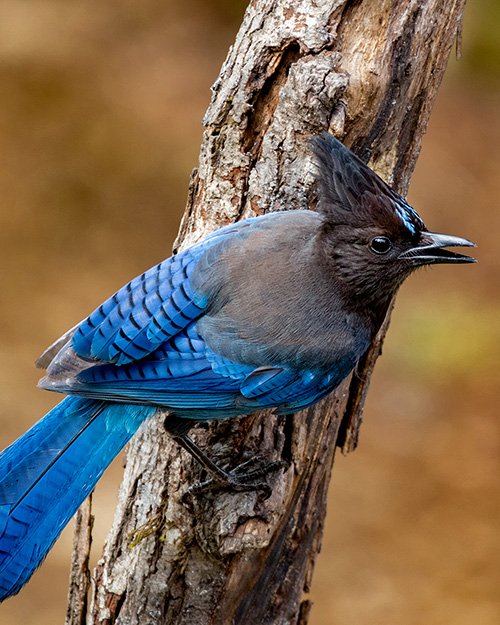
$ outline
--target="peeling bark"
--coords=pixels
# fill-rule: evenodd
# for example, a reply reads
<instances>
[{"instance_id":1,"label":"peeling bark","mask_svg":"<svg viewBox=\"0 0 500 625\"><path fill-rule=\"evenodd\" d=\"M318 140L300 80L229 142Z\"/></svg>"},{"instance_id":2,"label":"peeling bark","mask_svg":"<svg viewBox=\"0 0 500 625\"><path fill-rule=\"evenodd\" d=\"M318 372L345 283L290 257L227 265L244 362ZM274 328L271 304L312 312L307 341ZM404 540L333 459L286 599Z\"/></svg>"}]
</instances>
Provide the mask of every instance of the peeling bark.
<instances>
[{"instance_id":1,"label":"peeling bark","mask_svg":"<svg viewBox=\"0 0 500 625\"><path fill-rule=\"evenodd\" d=\"M315 201L314 178L308 143L311 136L329 128L401 193L406 192L446 63L460 25L465 0L300 0L253 0L213 89L212 99L204 119L205 130L198 168L192 172L188 202L175 248L181 250L221 225L273 210L311 208ZM142 427L130 445L116 515L100 564L92 577L93 597L87 623L206 625L238 624L306 625L312 605L301 599L303 590L308 590L323 531L327 493L336 443L349 452L356 446L369 379L385 334L387 323L349 381L323 402L295 416L279 417L266 412L196 428L192 436L220 464L233 466L251 455L288 460L289 468L270 479L274 490L267 501L258 493L217 493L183 504L180 498L187 487L200 479L200 470L163 431L161 416ZM70 593L70 609L78 599Z\"/></svg>"}]
</instances>

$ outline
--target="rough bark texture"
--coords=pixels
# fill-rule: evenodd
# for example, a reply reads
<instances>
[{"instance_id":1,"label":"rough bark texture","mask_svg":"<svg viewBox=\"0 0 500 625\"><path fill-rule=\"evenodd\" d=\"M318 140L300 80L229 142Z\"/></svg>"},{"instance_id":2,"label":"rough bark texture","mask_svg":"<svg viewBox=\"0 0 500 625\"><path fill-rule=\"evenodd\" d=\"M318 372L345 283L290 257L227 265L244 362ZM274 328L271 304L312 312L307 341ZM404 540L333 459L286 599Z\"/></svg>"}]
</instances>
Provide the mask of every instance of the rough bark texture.
<instances>
[{"instance_id":1,"label":"rough bark texture","mask_svg":"<svg viewBox=\"0 0 500 625\"><path fill-rule=\"evenodd\" d=\"M311 207L316 199L308 141L311 136L329 128L399 191L406 192L445 66L461 21L464 0L301 0L253 0L213 89L213 97L204 119L205 131L198 169L192 173L187 208L175 248L189 246L219 225L274 210ZM115 521L93 580L93 594L88 623L204 625L245 624L306 625L311 605L301 597L308 590L323 531L327 492L336 442L347 452L355 448L370 374L381 347L385 328L353 377L322 403L292 417L277 417L267 412L196 429L192 436L220 464L236 465L247 454L287 460L290 468L270 479L274 491L267 501L258 493L218 493L183 504L180 498L188 486L200 479L200 469L163 433L161 417L143 427L130 445Z\"/></svg>"},{"instance_id":2,"label":"rough bark texture","mask_svg":"<svg viewBox=\"0 0 500 625\"><path fill-rule=\"evenodd\" d=\"M90 495L81 506L76 515L73 545L73 555L70 576L70 582L68 596L68 605L66 619L67 625L84 625L86 617L88 605L88 592L90 584L89 558L92 539L92 531L94 522L94 518L91 513L92 499L92 495Z\"/></svg>"}]
</instances>

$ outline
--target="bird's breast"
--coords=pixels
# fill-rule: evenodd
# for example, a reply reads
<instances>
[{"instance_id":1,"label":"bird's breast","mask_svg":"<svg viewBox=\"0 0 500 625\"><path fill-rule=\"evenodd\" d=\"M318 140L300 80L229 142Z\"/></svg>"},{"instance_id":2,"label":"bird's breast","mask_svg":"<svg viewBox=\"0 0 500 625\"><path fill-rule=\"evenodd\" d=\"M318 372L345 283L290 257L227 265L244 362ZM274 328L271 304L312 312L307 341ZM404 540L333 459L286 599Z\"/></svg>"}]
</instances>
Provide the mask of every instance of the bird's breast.
<instances>
[{"instance_id":1,"label":"bird's breast","mask_svg":"<svg viewBox=\"0 0 500 625\"><path fill-rule=\"evenodd\" d=\"M304 214L282 216L283 228L257 228L236 242L225 247L220 253L214 249L210 258L206 256L194 270L192 280L194 288L204 296L209 303L206 313L197 323L198 331L211 349L225 358L254 367L273 366L323 371L352 369L369 344L371 333L370 320L349 311L343 304L341 285L320 266L315 255L318 226L318 217L304 210Z\"/></svg>"}]
</instances>

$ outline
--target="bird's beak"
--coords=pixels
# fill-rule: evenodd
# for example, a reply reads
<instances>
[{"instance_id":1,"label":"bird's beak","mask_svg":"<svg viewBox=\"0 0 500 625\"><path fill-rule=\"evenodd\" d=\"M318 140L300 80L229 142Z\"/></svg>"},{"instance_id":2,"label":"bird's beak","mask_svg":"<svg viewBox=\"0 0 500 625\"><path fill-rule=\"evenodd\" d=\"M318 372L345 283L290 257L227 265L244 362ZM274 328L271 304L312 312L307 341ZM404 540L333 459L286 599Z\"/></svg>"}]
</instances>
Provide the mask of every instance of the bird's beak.
<instances>
[{"instance_id":1,"label":"bird's beak","mask_svg":"<svg viewBox=\"0 0 500 625\"><path fill-rule=\"evenodd\" d=\"M478 262L474 258L447 250L442 248L453 247L477 247L474 243L466 239L448 235L427 232L423 232L417 246L402 253L398 258L410 261L416 266L440 263L473 263Z\"/></svg>"}]
</instances>

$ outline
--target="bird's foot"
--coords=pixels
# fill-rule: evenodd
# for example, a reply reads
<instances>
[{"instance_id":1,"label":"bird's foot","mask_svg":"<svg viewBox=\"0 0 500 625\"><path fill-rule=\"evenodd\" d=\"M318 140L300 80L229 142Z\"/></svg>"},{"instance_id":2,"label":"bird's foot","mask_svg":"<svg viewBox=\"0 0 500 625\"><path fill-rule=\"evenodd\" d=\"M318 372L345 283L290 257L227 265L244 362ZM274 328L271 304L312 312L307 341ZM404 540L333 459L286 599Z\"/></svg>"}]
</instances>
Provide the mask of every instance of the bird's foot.
<instances>
[{"instance_id":1,"label":"bird's foot","mask_svg":"<svg viewBox=\"0 0 500 625\"><path fill-rule=\"evenodd\" d=\"M188 497L196 496L204 493L225 490L234 492L263 491L266 500L271 495L272 489L263 478L269 474L289 467L288 463L283 460L266 463L262 458L253 458L226 472L221 470L206 480L193 485L186 492L183 497L184 500ZM248 470L251 465L260 465L255 468Z\"/></svg>"}]
</instances>

